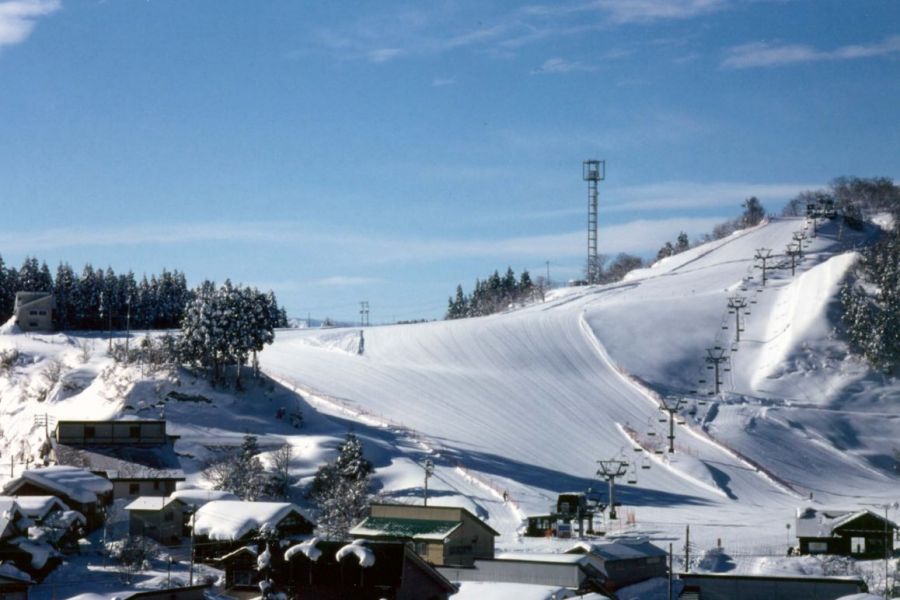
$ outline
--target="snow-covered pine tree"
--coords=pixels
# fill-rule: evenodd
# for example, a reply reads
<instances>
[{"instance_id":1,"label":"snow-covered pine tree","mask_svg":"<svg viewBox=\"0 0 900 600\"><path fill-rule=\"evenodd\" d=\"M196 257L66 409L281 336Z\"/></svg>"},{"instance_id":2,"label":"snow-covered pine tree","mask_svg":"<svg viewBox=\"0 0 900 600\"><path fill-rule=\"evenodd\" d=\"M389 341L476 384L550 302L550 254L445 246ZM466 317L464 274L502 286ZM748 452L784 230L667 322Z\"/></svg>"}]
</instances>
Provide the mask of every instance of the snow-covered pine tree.
<instances>
[{"instance_id":1,"label":"snow-covered pine tree","mask_svg":"<svg viewBox=\"0 0 900 600\"><path fill-rule=\"evenodd\" d=\"M370 476L374 469L370 461L365 458L362 446L358 438L351 431L339 448L339 454L334 462L320 466L310 487L308 495L315 502L318 509L318 527L321 535L334 539L345 539L350 528L364 516L368 507L371 484Z\"/></svg>"}]
</instances>

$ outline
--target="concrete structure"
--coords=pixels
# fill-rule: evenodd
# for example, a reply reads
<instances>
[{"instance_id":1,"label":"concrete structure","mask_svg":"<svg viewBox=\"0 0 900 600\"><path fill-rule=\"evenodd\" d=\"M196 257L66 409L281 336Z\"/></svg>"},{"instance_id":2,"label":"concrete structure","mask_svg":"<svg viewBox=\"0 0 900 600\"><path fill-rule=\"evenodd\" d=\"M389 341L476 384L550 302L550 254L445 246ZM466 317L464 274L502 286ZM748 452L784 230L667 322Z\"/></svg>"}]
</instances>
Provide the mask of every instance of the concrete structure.
<instances>
[{"instance_id":1,"label":"concrete structure","mask_svg":"<svg viewBox=\"0 0 900 600\"><path fill-rule=\"evenodd\" d=\"M16 325L23 331L50 332L54 331L54 313L56 308L55 297L48 292L17 292L15 297L14 312Z\"/></svg>"},{"instance_id":2,"label":"concrete structure","mask_svg":"<svg viewBox=\"0 0 900 600\"><path fill-rule=\"evenodd\" d=\"M412 542L417 554L432 565L472 566L476 559L488 559L494 556L494 538L500 534L463 507L450 507L383 504L373 504L370 509L370 516L350 531L350 535L356 539Z\"/></svg>"},{"instance_id":3,"label":"concrete structure","mask_svg":"<svg viewBox=\"0 0 900 600\"><path fill-rule=\"evenodd\" d=\"M179 499L154 496L142 496L125 507L129 515L129 534L148 537L166 545L179 543L184 535L184 517L186 505Z\"/></svg>"},{"instance_id":4,"label":"concrete structure","mask_svg":"<svg viewBox=\"0 0 900 600\"><path fill-rule=\"evenodd\" d=\"M790 577L754 575L704 574L684 573L678 576L685 583L681 598L698 598L702 600L755 600L759 599L772 600L835 600L844 596L863 593L868 591L866 584L860 578L844 577Z\"/></svg>"},{"instance_id":5,"label":"concrete structure","mask_svg":"<svg viewBox=\"0 0 900 600\"><path fill-rule=\"evenodd\" d=\"M179 437L166 433L166 420L116 420L112 421L59 421L54 434L54 453L59 464L83 467L103 476L112 481L114 498L135 498L141 496L167 496L175 491L177 482L185 481L185 477L174 449L174 443Z\"/></svg>"},{"instance_id":6,"label":"concrete structure","mask_svg":"<svg viewBox=\"0 0 900 600\"><path fill-rule=\"evenodd\" d=\"M869 510L850 511L834 510L818 510L811 508L798 510L795 532L799 543L800 554L832 554L865 558L884 558L886 546L892 551L894 533L898 525Z\"/></svg>"}]
</instances>

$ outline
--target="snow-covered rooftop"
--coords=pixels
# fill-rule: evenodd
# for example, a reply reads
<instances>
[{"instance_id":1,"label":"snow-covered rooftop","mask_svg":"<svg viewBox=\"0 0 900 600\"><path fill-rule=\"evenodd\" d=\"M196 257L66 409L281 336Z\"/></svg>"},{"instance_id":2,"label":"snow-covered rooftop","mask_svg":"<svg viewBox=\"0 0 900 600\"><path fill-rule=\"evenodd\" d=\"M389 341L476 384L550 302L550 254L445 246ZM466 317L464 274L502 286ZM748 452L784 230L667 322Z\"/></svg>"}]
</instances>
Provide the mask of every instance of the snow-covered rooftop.
<instances>
[{"instance_id":1,"label":"snow-covered rooftop","mask_svg":"<svg viewBox=\"0 0 900 600\"><path fill-rule=\"evenodd\" d=\"M623 560L641 558L666 556L667 552L644 539L628 540L624 539L614 541L591 543L580 542L567 551L567 553L588 553L599 557L605 560Z\"/></svg>"},{"instance_id":2,"label":"snow-covered rooftop","mask_svg":"<svg viewBox=\"0 0 900 600\"><path fill-rule=\"evenodd\" d=\"M112 482L83 469L67 466L51 466L23 471L21 478L26 481L66 496L80 503L96 502L98 495L113 491ZM13 489L18 485L15 480L4 489L9 490Z\"/></svg>"},{"instance_id":3,"label":"snow-covered rooftop","mask_svg":"<svg viewBox=\"0 0 900 600\"><path fill-rule=\"evenodd\" d=\"M240 499L232 493L224 491L196 488L179 488L168 497L180 500L186 504L194 506L201 506L211 501L222 500L229 500L236 501Z\"/></svg>"},{"instance_id":4,"label":"snow-covered rooftop","mask_svg":"<svg viewBox=\"0 0 900 600\"><path fill-rule=\"evenodd\" d=\"M864 515L871 515L882 522L885 518L868 509L854 511L846 510L818 510L811 508L798 510L796 533L798 537L821 538L831 537L835 529ZM896 524L888 520L887 527L897 528Z\"/></svg>"},{"instance_id":5,"label":"snow-covered rooftop","mask_svg":"<svg viewBox=\"0 0 900 600\"><path fill-rule=\"evenodd\" d=\"M462 525L461 521L441 520L432 520L386 517L369 517L349 531L352 536L371 537L406 538L418 540L443 540Z\"/></svg>"},{"instance_id":6,"label":"snow-covered rooftop","mask_svg":"<svg viewBox=\"0 0 900 600\"><path fill-rule=\"evenodd\" d=\"M141 496L136 499L125 507L125 510L133 510L154 511L161 510L177 500L176 498L159 496Z\"/></svg>"},{"instance_id":7,"label":"snow-covered rooftop","mask_svg":"<svg viewBox=\"0 0 900 600\"><path fill-rule=\"evenodd\" d=\"M67 511L71 509L61 500L55 496L47 495L49 496L20 496L15 498L17 504L23 513L30 518L40 520L46 517L48 513L54 510Z\"/></svg>"},{"instance_id":8,"label":"snow-covered rooftop","mask_svg":"<svg viewBox=\"0 0 900 600\"><path fill-rule=\"evenodd\" d=\"M587 564L589 560L586 555L582 554L546 553L509 553L500 553L495 556L495 560L516 561L542 563L569 564Z\"/></svg>"},{"instance_id":9,"label":"snow-covered rooftop","mask_svg":"<svg viewBox=\"0 0 900 600\"><path fill-rule=\"evenodd\" d=\"M194 534L204 535L213 540L228 541L239 540L249 533L265 527L275 527L284 519L292 513L303 515L302 511L294 504L281 502L259 502L218 500L209 502L197 510L194 519Z\"/></svg>"}]
</instances>

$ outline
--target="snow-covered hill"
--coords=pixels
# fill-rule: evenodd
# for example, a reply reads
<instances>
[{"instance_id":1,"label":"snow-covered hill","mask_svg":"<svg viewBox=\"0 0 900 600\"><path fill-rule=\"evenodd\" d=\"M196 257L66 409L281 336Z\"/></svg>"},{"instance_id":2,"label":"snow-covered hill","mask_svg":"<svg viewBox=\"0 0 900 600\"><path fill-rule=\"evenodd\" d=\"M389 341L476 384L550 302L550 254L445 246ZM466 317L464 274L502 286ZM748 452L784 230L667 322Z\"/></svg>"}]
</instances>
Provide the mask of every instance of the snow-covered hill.
<instances>
[{"instance_id":1,"label":"snow-covered hill","mask_svg":"<svg viewBox=\"0 0 900 600\"><path fill-rule=\"evenodd\" d=\"M635 512L637 522L662 524L705 523L711 537L721 537L721 524L746 528L761 539L782 540L794 507L810 499L830 505L853 506L892 499L900 482L889 457L900 433L897 382L881 380L848 354L835 333L837 284L854 259L853 248L868 237L827 223L804 250L804 259L793 278L789 269L768 272L765 288L754 260L756 249L767 248L780 255L794 233L806 229L805 220L785 218L664 260L614 285L560 290L542 304L485 318L366 329L364 354L357 354L359 330L284 332L261 357L268 373L304 392L372 419L414 430L437 456L447 496L468 493L460 484L464 470L490 482L493 490L507 490L521 512L543 512L556 492L597 486L595 461L623 454L638 460L628 429L647 448L658 446L666 425L659 422L659 397L684 398L688 424L677 429L675 455L652 455L652 469L640 469L638 484L623 486L621 501ZM713 386L705 364L706 349L720 346L731 355L731 370L723 375L723 393L714 403L699 405ZM495 495L474 499L508 537L520 512L497 504ZM728 297L746 295L750 314L742 316L742 341L734 345L734 316L728 314Z\"/></svg>"},{"instance_id":2,"label":"snow-covered hill","mask_svg":"<svg viewBox=\"0 0 900 600\"><path fill-rule=\"evenodd\" d=\"M786 269L770 271L764 288L753 256L762 247L779 254L806 222L784 218L664 260L613 285L556 289L545 302L485 318L366 328L364 353L360 354L360 329L282 330L260 359L271 380L253 382L241 393L212 389L203 379L184 371L145 374L140 365L117 365L107 356L104 336L0 334L0 351L17 350L18 356L0 376L0 480L24 467L22 459L39 455L45 419L139 417L168 419L170 432L181 436L176 447L190 482L203 486L202 462L221 445L238 445L246 432L258 435L265 450L286 442L294 447L293 472L305 482L351 428L363 439L381 494L402 501L422 501L424 458L432 458L438 468L429 483L431 502L466 506L503 534L497 545L502 550L546 551L555 545L551 540L523 540L515 534L524 515L546 512L560 491L606 488L595 476L598 460L622 456L636 465L637 483L620 482L621 520L604 524L609 536L626 530L679 546L688 524L695 549L710 549L720 539L730 555L784 553L796 506L809 503L851 509L896 499L900 483L893 454L900 438L900 384L870 371L849 354L837 331L837 285L870 235L826 224L808 246L794 276ZM667 424L661 422L660 402L679 400L685 424L676 427L675 454L652 452L663 447ZM719 346L730 356L730 371L723 372L722 393L713 399L705 350ZM742 315L741 342L734 343L735 316L727 311L728 297L745 295L750 315ZM275 417L281 407L304 413L303 429Z\"/></svg>"}]
</instances>

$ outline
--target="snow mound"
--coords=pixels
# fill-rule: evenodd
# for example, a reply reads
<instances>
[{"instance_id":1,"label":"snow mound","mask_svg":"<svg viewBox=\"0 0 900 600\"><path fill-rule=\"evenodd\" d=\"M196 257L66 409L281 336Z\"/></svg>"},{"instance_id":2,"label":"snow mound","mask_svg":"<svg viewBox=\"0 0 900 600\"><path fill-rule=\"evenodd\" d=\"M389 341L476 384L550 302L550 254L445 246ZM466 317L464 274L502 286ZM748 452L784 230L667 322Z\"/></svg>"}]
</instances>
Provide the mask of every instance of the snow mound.
<instances>
[{"instance_id":1,"label":"snow mound","mask_svg":"<svg viewBox=\"0 0 900 600\"><path fill-rule=\"evenodd\" d=\"M365 546L365 540L356 540L340 548L335 555L337 561L339 562L348 556L355 555L357 558L361 567L366 568L373 566L375 563L375 557L373 552Z\"/></svg>"},{"instance_id":2,"label":"snow mound","mask_svg":"<svg viewBox=\"0 0 900 600\"><path fill-rule=\"evenodd\" d=\"M310 561L315 562L321 557L322 551L316 547L317 543L321 540L317 537L314 537L291 547L286 551L284 557L285 561L290 561L293 556L303 553Z\"/></svg>"}]
</instances>

